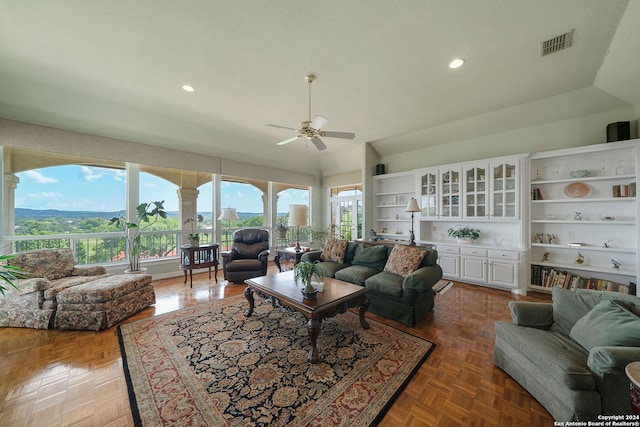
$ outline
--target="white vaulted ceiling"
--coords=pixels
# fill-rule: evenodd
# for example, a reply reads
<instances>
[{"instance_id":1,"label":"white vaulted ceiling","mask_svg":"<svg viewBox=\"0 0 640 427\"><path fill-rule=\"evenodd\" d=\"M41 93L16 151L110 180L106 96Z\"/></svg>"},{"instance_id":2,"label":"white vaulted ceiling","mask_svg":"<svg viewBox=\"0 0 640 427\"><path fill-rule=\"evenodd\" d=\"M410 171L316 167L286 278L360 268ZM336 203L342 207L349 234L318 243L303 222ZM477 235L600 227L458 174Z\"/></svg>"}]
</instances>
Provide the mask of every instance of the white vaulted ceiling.
<instances>
[{"instance_id":1,"label":"white vaulted ceiling","mask_svg":"<svg viewBox=\"0 0 640 427\"><path fill-rule=\"evenodd\" d=\"M320 1L298 0L228 0L220 1L128 0L96 1L0 0L0 117L205 154L302 171L319 171L336 159L352 156L357 164L360 145L369 141L381 156L418 149L455 140L640 104L639 0L465 0L390 1L386 0ZM321 114L329 119L326 130L356 132L355 140L323 138L329 149L322 152L300 140L281 147L274 144L293 135L292 131L266 126L272 124L294 127L308 115L306 74L317 75L312 87L312 115ZM541 58L540 42L574 29L573 47ZM459 70L448 69L448 63L457 56L467 60ZM182 91L183 83L196 87L194 94Z\"/></svg>"}]
</instances>

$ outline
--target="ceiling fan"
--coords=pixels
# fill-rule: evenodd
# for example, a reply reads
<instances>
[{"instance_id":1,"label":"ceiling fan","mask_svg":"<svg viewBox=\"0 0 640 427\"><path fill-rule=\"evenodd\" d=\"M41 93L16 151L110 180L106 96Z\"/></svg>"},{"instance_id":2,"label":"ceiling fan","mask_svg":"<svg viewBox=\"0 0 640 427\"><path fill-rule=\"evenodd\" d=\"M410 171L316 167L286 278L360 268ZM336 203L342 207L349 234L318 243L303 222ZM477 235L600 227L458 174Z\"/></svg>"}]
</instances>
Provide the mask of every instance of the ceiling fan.
<instances>
[{"instance_id":1,"label":"ceiling fan","mask_svg":"<svg viewBox=\"0 0 640 427\"><path fill-rule=\"evenodd\" d=\"M311 83L315 80L315 75L308 75L305 78L309 85L309 111L308 120L300 122L297 129L288 127L270 124L269 126L297 131L295 132L298 134L294 137L286 139L277 143L277 145L284 145L299 139L300 138L305 138L313 143L318 150L325 150L327 147L319 137L327 137L349 139L353 139L356 134L349 132L322 131L321 129L328 121L328 119L320 115L316 115L311 121Z\"/></svg>"}]
</instances>

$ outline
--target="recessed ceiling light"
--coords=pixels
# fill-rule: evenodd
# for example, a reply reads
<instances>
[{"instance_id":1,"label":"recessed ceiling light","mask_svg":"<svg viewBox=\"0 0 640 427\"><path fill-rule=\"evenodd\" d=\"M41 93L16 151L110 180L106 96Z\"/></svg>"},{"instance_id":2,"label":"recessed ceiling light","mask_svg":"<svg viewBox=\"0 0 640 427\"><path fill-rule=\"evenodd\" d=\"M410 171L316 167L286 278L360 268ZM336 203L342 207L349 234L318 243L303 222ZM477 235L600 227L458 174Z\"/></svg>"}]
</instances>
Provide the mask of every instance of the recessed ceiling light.
<instances>
[{"instance_id":1,"label":"recessed ceiling light","mask_svg":"<svg viewBox=\"0 0 640 427\"><path fill-rule=\"evenodd\" d=\"M449 68L454 69L456 69L462 66L465 62L464 60L460 58L456 58L449 64Z\"/></svg>"},{"instance_id":2,"label":"recessed ceiling light","mask_svg":"<svg viewBox=\"0 0 640 427\"><path fill-rule=\"evenodd\" d=\"M184 91L189 92L194 92L195 90L192 86L188 85L183 85L182 88Z\"/></svg>"}]
</instances>

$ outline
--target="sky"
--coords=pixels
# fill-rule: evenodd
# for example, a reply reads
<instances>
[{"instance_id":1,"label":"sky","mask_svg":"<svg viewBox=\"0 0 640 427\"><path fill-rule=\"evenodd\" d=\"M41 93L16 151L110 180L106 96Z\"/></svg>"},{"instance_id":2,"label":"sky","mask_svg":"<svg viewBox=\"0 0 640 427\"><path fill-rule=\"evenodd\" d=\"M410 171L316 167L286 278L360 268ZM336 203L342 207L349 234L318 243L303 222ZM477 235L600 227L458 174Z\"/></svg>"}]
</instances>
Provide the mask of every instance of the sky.
<instances>
[{"instance_id":1,"label":"sky","mask_svg":"<svg viewBox=\"0 0 640 427\"><path fill-rule=\"evenodd\" d=\"M17 174L20 180L15 192L15 208L41 209L50 209L74 211L92 211L113 212L125 210L125 171L121 170L74 165L66 165L25 171ZM262 212L263 208L261 191L251 185L228 182L222 182L221 191L221 207L233 207L239 212ZM165 200L164 206L166 211L178 211L177 186L162 179L146 173L140 173L140 202L147 202ZM289 204L308 204L308 192L297 190L286 190L279 195L277 212L288 212ZM210 212L212 203L212 183L207 183L198 188L198 212Z\"/></svg>"}]
</instances>

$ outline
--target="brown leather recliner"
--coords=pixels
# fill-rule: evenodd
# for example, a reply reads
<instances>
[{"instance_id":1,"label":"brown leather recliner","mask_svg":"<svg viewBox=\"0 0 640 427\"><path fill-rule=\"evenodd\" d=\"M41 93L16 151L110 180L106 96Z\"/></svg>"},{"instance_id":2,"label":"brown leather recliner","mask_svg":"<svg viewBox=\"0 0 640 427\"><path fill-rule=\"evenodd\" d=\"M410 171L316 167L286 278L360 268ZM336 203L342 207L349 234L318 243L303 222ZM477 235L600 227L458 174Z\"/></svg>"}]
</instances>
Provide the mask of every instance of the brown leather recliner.
<instances>
[{"instance_id":1,"label":"brown leather recliner","mask_svg":"<svg viewBox=\"0 0 640 427\"><path fill-rule=\"evenodd\" d=\"M252 228L234 230L232 245L230 251L222 253L224 278L230 282L238 283L242 283L247 279L266 275L267 271L270 242L269 241L269 232L265 230Z\"/></svg>"}]
</instances>

